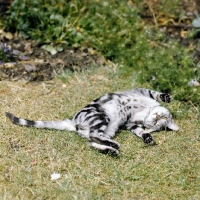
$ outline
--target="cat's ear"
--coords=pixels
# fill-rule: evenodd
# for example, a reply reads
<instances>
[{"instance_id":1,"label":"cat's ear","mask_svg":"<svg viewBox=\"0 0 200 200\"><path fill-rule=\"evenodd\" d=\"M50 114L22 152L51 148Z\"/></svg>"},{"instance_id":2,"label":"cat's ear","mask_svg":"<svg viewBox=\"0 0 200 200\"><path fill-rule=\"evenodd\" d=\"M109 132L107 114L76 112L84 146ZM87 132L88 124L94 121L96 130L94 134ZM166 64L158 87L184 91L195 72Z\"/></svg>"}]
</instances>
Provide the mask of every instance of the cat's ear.
<instances>
[{"instance_id":1,"label":"cat's ear","mask_svg":"<svg viewBox=\"0 0 200 200\"><path fill-rule=\"evenodd\" d=\"M176 123L172 120L170 124L168 124L168 128L172 130L177 131L179 130L179 127L175 124Z\"/></svg>"}]
</instances>

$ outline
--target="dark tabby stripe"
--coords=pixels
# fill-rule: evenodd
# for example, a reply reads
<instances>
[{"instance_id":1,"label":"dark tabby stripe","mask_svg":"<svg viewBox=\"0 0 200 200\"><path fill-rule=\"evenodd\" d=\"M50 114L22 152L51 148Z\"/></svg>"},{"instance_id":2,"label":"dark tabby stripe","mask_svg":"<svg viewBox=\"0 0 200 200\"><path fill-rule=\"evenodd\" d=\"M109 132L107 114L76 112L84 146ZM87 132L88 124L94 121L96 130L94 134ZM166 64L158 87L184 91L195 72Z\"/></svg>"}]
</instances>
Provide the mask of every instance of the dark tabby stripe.
<instances>
[{"instance_id":1,"label":"dark tabby stripe","mask_svg":"<svg viewBox=\"0 0 200 200\"><path fill-rule=\"evenodd\" d=\"M109 123L105 121L101 121L101 122L95 125L90 127L91 130L98 130L102 127L105 126L105 128L108 124Z\"/></svg>"},{"instance_id":2,"label":"dark tabby stripe","mask_svg":"<svg viewBox=\"0 0 200 200\"><path fill-rule=\"evenodd\" d=\"M150 98L154 99L154 98L150 90L149 89L149 94Z\"/></svg>"},{"instance_id":3,"label":"dark tabby stripe","mask_svg":"<svg viewBox=\"0 0 200 200\"><path fill-rule=\"evenodd\" d=\"M10 113L6 112L6 116L11 119L11 121L15 124L20 124L20 118L15 117L15 116ZM35 125L35 121L23 119L24 120L26 121L26 125L23 126L34 126Z\"/></svg>"}]
</instances>

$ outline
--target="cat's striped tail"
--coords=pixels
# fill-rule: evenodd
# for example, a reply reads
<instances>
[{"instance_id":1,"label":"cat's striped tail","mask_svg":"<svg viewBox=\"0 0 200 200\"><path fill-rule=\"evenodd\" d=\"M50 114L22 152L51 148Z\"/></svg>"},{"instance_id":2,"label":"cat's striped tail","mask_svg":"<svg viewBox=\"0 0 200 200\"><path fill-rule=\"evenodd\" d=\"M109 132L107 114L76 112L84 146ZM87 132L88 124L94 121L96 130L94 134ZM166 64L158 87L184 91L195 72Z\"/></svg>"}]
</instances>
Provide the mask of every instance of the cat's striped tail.
<instances>
[{"instance_id":1,"label":"cat's striped tail","mask_svg":"<svg viewBox=\"0 0 200 200\"><path fill-rule=\"evenodd\" d=\"M14 124L26 126L30 126L38 128L42 128L53 129L61 130L76 131L76 128L72 121L69 119L68 119L61 121L35 121L19 118L8 112L6 112L6 115Z\"/></svg>"}]
</instances>

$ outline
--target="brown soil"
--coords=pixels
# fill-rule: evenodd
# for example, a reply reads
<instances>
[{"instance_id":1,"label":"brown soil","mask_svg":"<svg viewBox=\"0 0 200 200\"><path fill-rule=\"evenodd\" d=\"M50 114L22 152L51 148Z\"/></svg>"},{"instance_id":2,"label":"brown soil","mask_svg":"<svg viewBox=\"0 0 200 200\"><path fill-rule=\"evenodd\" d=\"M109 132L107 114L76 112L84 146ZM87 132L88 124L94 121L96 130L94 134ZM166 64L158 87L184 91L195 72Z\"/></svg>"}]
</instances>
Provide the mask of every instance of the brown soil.
<instances>
[{"instance_id":1,"label":"brown soil","mask_svg":"<svg viewBox=\"0 0 200 200\"><path fill-rule=\"evenodd\" d=\"M24 79L28 81L42 81L49 80L53 79L56 75L62 74L66 70L76 71L80 71L92 66L96 66L97 67L106 63L104 57L98 54L92 49L89 53L87 49L80 50L82 49L67 49L55 55L52 55L46 51L37 46L33 41L28 41L24 39L19 37L14 37L16 38L10 40L6 42L11 48L16 50L23 54L26 59L24 60L19 60L14 63L6 63L0 66L0 80L19 80Z\"/></svg>"}]
</instances>

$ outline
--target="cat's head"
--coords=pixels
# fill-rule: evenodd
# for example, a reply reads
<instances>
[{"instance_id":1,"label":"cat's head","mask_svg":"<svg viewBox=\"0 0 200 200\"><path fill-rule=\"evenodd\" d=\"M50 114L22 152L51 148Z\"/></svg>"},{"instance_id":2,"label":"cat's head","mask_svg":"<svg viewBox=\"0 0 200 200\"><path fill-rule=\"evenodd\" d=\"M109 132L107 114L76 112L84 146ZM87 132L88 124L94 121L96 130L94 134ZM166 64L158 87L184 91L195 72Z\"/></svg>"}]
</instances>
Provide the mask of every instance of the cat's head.
<instances>
[{"instance_id":1,"label":"cat's head","mask_svg":"<svg viewBox=\"0 0 200 200\"><path fill-rule=\"evenodd\" d=\"M179 128L175 123L169 110L164 107L160 106L156 106L156 107L151 108L149 113L145 120L145 124L144 124L146 128L152 129L152 128L156 130L166 129L167 128L171 130L177 131Z\"/></svg>"}]
</instances>

